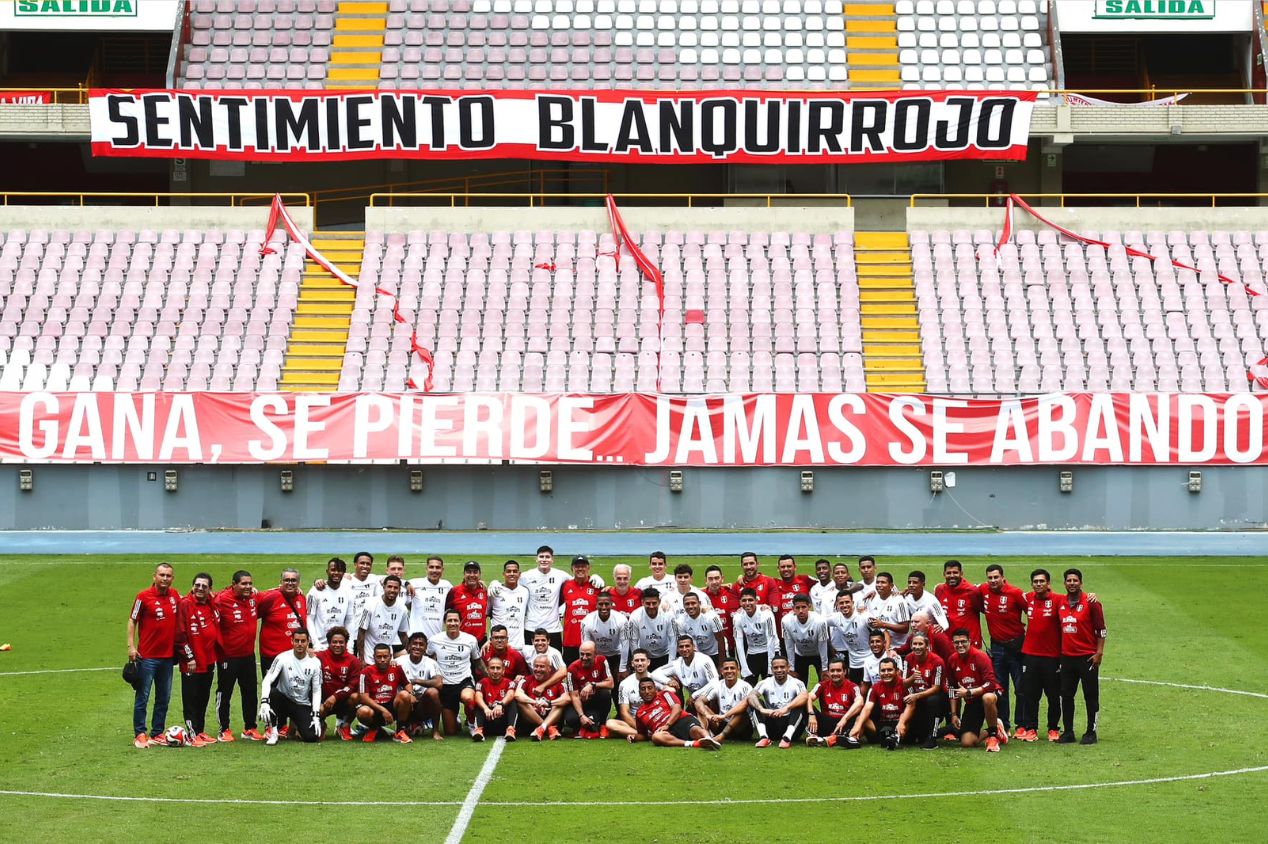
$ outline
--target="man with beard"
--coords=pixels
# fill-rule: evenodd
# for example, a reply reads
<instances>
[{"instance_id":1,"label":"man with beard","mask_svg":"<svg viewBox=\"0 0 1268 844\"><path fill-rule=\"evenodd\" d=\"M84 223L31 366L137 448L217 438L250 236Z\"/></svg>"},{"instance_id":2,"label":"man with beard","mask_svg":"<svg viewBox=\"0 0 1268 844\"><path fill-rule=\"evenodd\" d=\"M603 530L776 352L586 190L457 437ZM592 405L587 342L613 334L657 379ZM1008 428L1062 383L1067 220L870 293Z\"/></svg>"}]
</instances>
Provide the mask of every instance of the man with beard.
<instances>
[{"instance_id":1,"label":"man with beard","mask_svg":"<svg viewBox=\"0 0 1268 844\"><path fill-rule=\"evenodd\" d=\"M488 611L492 627L503 626L507 633L510 646L517 651L530 643L525 634L525 621L529 597L527 589L520 584L520 564L515 560L507 560L503 567L503 577L501 581L495 580L488 586Z\"/></svg>"},{"instance_id":2,"label":"man with beard","mask_svg":"<svg viewBox=\"0 0 1268 844\"><path fill-rule=\"evenodd\" d=\"M307 615L307 626L312 639L312 646L316 651L328 648L327 631L335 627L353 628L357 619L357 601L349 582L351 578L346 577L347 565L342 559L336 557L329 560L326 567L325 588L320 590L314 585L306 595Z\"/></svg>"}]
</instances>

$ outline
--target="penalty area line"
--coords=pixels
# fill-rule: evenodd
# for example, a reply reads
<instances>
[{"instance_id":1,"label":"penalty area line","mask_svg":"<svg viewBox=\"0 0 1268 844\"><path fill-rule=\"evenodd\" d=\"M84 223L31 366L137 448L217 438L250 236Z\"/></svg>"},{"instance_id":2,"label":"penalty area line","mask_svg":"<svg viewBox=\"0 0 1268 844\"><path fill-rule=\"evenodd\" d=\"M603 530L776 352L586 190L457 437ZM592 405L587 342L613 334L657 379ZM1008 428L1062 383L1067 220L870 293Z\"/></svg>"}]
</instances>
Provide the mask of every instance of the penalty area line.
<instances>
[{"instance_id":1,"label":"penalty area line","mask_svg":"<svg viewBox=\"0 0 1268 844\"><path fill-rule=\"evenodd\" d=\"M478 805L482 794L492 777L494 771L505 746L505 740L495 740L484 762L464 801L451 829L445 840L445 844L459 844L462 839Z\"/></svg>"}]
</instances>

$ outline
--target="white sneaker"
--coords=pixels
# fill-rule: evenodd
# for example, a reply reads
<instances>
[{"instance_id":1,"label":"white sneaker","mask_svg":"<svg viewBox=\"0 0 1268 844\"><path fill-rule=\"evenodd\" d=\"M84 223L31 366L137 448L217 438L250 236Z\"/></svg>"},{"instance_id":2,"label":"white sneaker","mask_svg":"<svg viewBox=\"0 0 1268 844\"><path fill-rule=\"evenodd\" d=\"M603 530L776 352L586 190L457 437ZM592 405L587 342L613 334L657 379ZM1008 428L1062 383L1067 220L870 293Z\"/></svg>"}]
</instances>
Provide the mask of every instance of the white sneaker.
<instances>
[{"instance_id":1,"label":"white sneaker","mask_svg":"<svg viewBox=\"0 0 1268 844\"><path fill-rule=\"evenodd\" d=\"M277 744L279 740L279 733L278 729L274 727L271 727L266 730L266 745L273 746Z\"/></svg>"}]
</instances>

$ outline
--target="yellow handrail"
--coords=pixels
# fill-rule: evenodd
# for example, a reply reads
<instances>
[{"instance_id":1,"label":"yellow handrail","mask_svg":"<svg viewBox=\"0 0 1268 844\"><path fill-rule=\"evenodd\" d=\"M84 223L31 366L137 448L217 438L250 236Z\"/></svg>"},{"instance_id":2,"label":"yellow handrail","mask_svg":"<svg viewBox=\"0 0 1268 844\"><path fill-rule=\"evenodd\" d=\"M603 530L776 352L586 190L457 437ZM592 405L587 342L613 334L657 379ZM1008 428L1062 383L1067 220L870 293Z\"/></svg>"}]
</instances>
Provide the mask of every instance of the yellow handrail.
<instances>
[{"instance_id":1,"label":"yellow handrail","mask_svg":"<svg viewBox=\"0 0 1268 844\"><path fill-rule=\"evenodd\" d=\"M1268 199L1268 194L1262 193L1020 193L1015 195L1027 200L1036 199L1060 199L1060 207L1067 207L1067 200L1094 199L1133 199L1137 208L1141 207L1141 200L1147 198L1167 200L1184 199L1209 199L1212 207L1217 207L1217 201L1221 199ZM944 193L942 194L911 194L909 200L909 207L916 207L919 201L959 199L981 200L984 207L990 207L992 202L998 203L1006 198L1006 194L960 193Z\"/></svg>"},{"instance_id":2,"label":"yellow handrail","mask_svg":"<svg viewBox=\"0 0 1268 844\"><path fill-rule=\"evenodd\" d=\"M247 204L241 200L264 197L271 199L276 194L259 192L62 192L9 191L0 193L4 206L22 203L10 201L14 199L29 198L74 198L81 207L89 204L89 200L103 199L138 198L153 199L155 207L163 206L162 199L204 199L211 198L228 199L227 205L234 206ZM301 200L305 208L311 206L311 198L308 193L282 193L283 198L289 205Z\"/></svg>"},{"instance_id":3,"label":"yellow handrail","mask_svg":"<svg viewBox=\"0 0 1268 844\"><path fill-rule=\"evenodd\" d=\"M539 201L543 206L546 199L570 200L587 199L603 200L608 194L600 193L577 193L559 194L537 193L452 193L436 192L432 193L375 193L370 196L370 207L394 207L397 200L409 199L448 200L450 207L458 207L458 199L505 199L528 200L528 207L536 207ZM845 207L852 207L852 197L848 194L776 194L730 193L614 193L615 199L685 200L686 207L693 207L696 200L711 198L730 199L764 199L767 207L775 207L775 200L829 199L842 201Z\"/></svg>"},{"instance_id":4,"label":"yellow handrail","mask_svg":"<svg viewBox=\"0 0 1268 844\"><path fill-rule=\"evenodd\" d=\"M87 104L89 87L85 85L80 85L73 88L63 87L12 87L0 83L0 92L7 94L28 94L47 93L52 96L52 104ZM2 105L19 105L15 103L3 103ZM71 102L63 102L64 98Z\"/></svg>"}]
</instances>

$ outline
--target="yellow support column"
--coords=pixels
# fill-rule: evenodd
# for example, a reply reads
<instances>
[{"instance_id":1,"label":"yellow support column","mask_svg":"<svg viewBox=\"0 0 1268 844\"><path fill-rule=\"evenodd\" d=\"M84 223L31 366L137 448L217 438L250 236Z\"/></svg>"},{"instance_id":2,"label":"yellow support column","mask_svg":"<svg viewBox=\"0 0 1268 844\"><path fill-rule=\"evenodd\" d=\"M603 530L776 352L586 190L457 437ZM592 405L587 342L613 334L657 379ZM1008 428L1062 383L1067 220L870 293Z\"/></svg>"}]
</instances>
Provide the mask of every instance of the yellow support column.
<instances>
[{"instance_id":1,"label":"yellow support column","mask_svg":"<svg viewBox=\"0 0 1268 844\"><path fill-rule=\"evenodd\" d=\"M330 275L327 271L310 261L306 263L279 387L291 391L333 391L337 389L348 338L350 321L355 301L355 291ZM355 280L360 274L365 238L362 232L323 232L311 238L314 248Z\"/></svg>"},{"instance_id":2,"label":"yellow support column","mask_svg":"<svg viewBox=\"0 0 1268 844\"><path fill-rule=\"evenodd\" d=\"M868 392L924 392L926 385L908 236L905 232L855 232L855 257L860 295L860 316L863 338L864 370Z\"/></svg>"},{"instance_id":3,"label":"yellow support column","mask_svg":"<svg viewBox=\"0 0 1268 844\"><path fill-rule=\"evenodd\" d=\"M385 2L367 2L363 0L341 0L337 7L331 56L327 71L326 87L332 89L351 89L376 88L380 79L382 56L389 4Z\"/></svg>"},{"instance_id":4,"label":"yellow support column","mask_svg":"<svg viewBox=\"0 0 1268 844\"><path fill-rule=\"evenodd\" d=\"M894 2L846 2L844 6L848 74L851 90L894 89L902 86L897 39L897 22Z\"/></svg>"}]
</instances>

